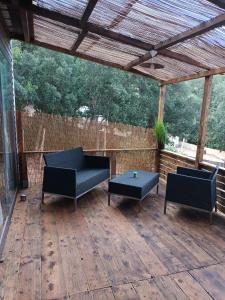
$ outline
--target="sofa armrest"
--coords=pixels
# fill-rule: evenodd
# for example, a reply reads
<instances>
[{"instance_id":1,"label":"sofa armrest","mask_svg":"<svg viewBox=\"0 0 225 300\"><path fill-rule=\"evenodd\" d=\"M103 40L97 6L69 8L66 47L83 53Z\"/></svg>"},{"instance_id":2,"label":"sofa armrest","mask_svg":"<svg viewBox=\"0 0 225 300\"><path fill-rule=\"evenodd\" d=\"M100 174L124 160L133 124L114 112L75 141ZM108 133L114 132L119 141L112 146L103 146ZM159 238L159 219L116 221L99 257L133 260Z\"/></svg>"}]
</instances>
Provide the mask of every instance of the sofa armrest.
<instances>
[{"instance_id":1,"label":"sofa armrest","mask_svg":"<svg viewBox=\"0 0 225 300\"><path fill-rule=\"evenodd\" d=\"M105 156L91 156L85 155L85 159L87 166L91 168L95 168L110 169L110 158Z\"/></svg>"},{"instance_id":2,"label":"sofa armrest","mask_svg":"<svg viewBox=\"0 0 225 300\"><path fill-rule=\"evenodd\" d=\"M212 189L211 180L193 177L184 175L168 173L167 180L166 195L165 200L170 201L195 207L207 210L212 210L213 208Z\"/></svg>"},{"instance_id":3,"label":"sofa armrest","mask_svg":"<svg viewBox=\"0 0 225 300\"><path fill-rule=\"evenodd\" d=\"M69 197L75 197L76 195L76 170L74 169L68 169L64 168L52 167L45 166L44 169L43 186L42 191L47 193L51 193L68 196Z\"/></svg>"},{"instance_id":4,"label":"sofa armrest","mask_svg":"<svg viewBox=\"0 0 225 300\"><path fill-rule=\"evenodd\" d=\"M195 169L188 168L182 167L177 167L177 174L178 174L194 177L205 179L209 179L211 175L211 172Z\"/></svg>"}]
</instances>

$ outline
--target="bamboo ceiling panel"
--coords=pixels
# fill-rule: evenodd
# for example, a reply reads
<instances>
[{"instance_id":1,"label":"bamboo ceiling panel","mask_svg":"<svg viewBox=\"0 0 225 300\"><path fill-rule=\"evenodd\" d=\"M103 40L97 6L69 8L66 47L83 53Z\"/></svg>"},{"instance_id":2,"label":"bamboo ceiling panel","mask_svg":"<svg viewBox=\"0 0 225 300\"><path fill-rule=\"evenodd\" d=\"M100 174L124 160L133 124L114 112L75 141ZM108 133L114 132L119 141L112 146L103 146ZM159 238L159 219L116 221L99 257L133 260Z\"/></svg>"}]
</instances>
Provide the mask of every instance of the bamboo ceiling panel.
<instances>
[{"instance_id":1,"label":"bamboo ceiling panel","mask_svg":"<svg viewBox=\"0 0 225 300\"><path fill-rule=\"evenodd\" d=\"M0 0L0 17L5 19L1 25L7 29L11 38L16 38L52 49L111 66L144 75L148 74L150 78L174 83L178 78L182 80L208 76L212 74L224 73L225 69L225 4L223 0L97 0L33 0L26 1ZM140 67L142 62L146 62L150 56L149 50L157 49L158 53L151 61L161 64L165 67L157 70Z\"/></svg>"},{"instance_id":2,"label":"bamboo ceiling panel","mask_svg":"<svg viewBox=\"0 0 225 300\"><path fill-rule=\"evenodd\" d=\"M33 3L38 5L38 6L46 8L50 10L58 12L63 14L66 15L78 18L81 18L85 10L88 0L35 0L37 1L33 1Z\"/></svg>"},{"instance_id":3,"label":"bamboo ceiling panel","mask_svg":"<svg viewBox=\"0 0 225 300\"><path fill-rule=\"evenodd\" d=\"M74 42L77 38L80 31L81 30L63 24L59 22L52 21L52 20L37 16L34 15L33 21L34 25L34 34L35 40L55 46L56 46L70 50L73 45Z\"/></svg>"},{"instance_id":4,"label":"bamboo ceiling panel","mask_svg":"<svg viewBox=\"0 0 225 300\"><path fill-rule=\"evenodd\" d=\"M178 44L169 48L174 52L187 55L190 57L195 58L197 57L199 62L207 64L211 68L225 67L225 26L217 28L206 33L200 36Z\"/></svg>"},{"instance_id":5,"label":"bamboo ceiling panel","mask_svg":"<svg viewBox=\"0 0 225 300\"><path fill-rule=\"evenodd\" d=\"M123 43L116 42L110 39L100 37L99 35L93 34L88 34L81 44L78 49L78 52L84 53L98 58L101 58L108 61L121 64L123 66L127 65L130 61L135 59L145 54L146 51L140 49L132 46L121 44Z\"/></svg>"},{"instance_id":6,"label":"bamboo ceiling panel","mask_svg":"<svg viewBox=\"0 0 225 300\"><path fill-rule=\"evenodd\" d=\"M149 43L156 44L186 30L198 25L203 21L207 21L225 12L224 10L219 8L205 0L160 0L150 0L128 1L131 5L127 5L127 1L116 0L99 0L90 18L90 21L103 27L110 28L117 32L136 38Z\"/></svg>"},{"instance_id":7,"label":"bamboo ceiling panel","mask_svg":"<svg viewBox=\"0 0 225 300\"><path fill-rule=\"evenodd\" d=\"M133 47L125 47L119 43L114 43L116 42L103 38L99 38L99 36L95 35L88 35L83 41L78 50L79 53L84 53L97 58L102 59L106 61L119 64L122 66L124 66L130 62L131 60L136 59L138 54L142 54L140 50ZM144 50L143 53L145 53Z\"/></svg>"}]
</instances>

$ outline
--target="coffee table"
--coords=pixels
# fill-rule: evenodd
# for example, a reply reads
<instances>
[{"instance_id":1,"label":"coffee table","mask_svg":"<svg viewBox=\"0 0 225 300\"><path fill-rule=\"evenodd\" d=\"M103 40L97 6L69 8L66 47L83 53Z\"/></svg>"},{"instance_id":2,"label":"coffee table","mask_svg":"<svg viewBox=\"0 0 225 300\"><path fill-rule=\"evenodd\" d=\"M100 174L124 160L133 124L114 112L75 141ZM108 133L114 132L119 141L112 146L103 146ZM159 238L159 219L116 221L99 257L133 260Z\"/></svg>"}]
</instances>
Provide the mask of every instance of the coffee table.
<instances>
[{"instance_id":1,"label":"coffee table","mask_svg":"<svg viewBox=\"0 0 225 300\"><path fill-rule=\"evenodd\" d=\"M108 205L110 205L111 194L116 194L128 197L139 201L139 205L141 209L142 200L148 195L148 194L152 189L153 187L157 186L157 193L158 195L159 173L143 171L141 170L130 170L114 178L109 181L108 190ZM133 176L134 172L137 172L137 176L136 178Z\"/></svg>"}]
</instances>

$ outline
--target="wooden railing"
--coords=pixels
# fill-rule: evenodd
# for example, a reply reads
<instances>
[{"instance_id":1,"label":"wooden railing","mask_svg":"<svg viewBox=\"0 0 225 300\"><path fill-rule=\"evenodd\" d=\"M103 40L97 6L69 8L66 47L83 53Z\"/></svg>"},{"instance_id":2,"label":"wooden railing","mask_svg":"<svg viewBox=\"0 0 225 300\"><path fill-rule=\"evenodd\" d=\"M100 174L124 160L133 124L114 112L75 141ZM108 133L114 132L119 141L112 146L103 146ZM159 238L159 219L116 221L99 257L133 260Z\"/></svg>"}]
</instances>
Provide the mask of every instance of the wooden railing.
<instances>
[{"instance_id":1,"label":"wooden railing","mask_svg":"<svg viewBox=\"0 0 225 300\"><path fill-rule=\"evenodd\" d=\"M162 182L166 183L167 175L167 173L175 173L176 171L177 166L181 166L185 167L194 168L195 164L195 160L186 156L168 151L166 150L162 150L161 152L160 150L159 161L159 167L160 177ZM225 169L221 167L220 168L217 177L217 198L218 208L221 212L225 213ZM209 170L210 172L214 166L208 163L202 162L200 162L200 168L205 170Z\"/></svg>"}]
</instances>

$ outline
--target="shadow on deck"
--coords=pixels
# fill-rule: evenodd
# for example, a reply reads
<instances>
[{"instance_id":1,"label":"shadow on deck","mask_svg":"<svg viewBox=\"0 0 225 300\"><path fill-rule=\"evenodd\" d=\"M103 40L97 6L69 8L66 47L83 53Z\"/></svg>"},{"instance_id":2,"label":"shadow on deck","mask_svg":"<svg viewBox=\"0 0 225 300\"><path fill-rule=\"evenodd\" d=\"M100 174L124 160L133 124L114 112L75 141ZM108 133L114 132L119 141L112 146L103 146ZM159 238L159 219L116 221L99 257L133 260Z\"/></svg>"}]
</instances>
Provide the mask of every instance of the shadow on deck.
<instances>
[{"instance_id":1,"label":"shadow on deck","mask_svg":"<svg viewBox=\"0 0 225 300\"><path fill-rule=\"evenodd\" d=\"M143 210L139 213L137 202L112 195L112 206L108 208L106 192L100 187L82 197L78 203L78 210L74 213L72 209L72 201L68 199L61 201L60 197L46 197L45 212L40 212L39 207L41 194L40 185L26 191L28 200L24 202L17 201L3 255L4 261L0 266L0 296L5 299L103 299L125 299L224 299L225 291L225 218L219 214L214 215L214 225L209 225L208 214L187 209L183 209L169 204L167 216L163 215L163 187L158 197L154 192L143 201Z\"/></svg>"}]
</instances>

